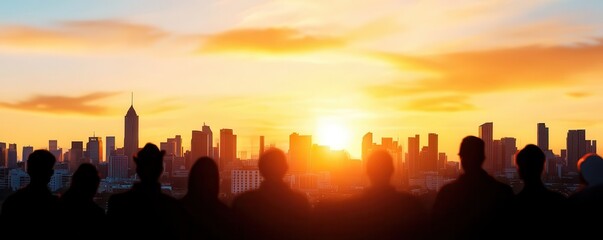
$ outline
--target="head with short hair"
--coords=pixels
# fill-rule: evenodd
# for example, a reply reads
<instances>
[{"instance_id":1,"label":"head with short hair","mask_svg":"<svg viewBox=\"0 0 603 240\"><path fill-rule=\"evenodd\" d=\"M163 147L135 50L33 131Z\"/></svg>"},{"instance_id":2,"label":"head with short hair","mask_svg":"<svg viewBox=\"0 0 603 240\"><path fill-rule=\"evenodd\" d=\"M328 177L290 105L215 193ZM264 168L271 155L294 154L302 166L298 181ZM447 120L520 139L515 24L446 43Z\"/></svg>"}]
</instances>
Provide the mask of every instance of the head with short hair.
<instances>
[{"instance_id":1,"label":"head with short hair","mask_svg":"<svg viewBox=\"0 0 603 240\"><path fill-rule=\"evenodd\" d=\"M542 150L537 146L532 144L528 144L521 150L515 155L515 161L518 171L520 177L525 180L540 179L541 175L543 171L546 158Z\"/></svg>"},{"instance_id":2,"label":"head with short hair","mask_svg":"<svg viewBox=\"0 0 603 240\"><path fill-rule=\"evenodd\" d=\"M461 164L465 172L477 170L482 168L482 165L485 159L485 144L483 140L477 137L473 136L466 136L462 141L460 147L459 155L461 159Z\"/></svg>"},{"instance_id":3,"label":"head with short hair","mask_svg":"<svg viewBox=\"0 0 603 240\"><path fill-rule=\"evenodd\" d=\"M287 159L285 153L281 150L276 148L272 148L265 151L261 156L258 162L258 166L260 173L264 178L265 180L270 181L281 181L288 169Z\"/></svg>"},{"instance_id":4,"label":"head with short hair","mask_svg":"<svg viewBox=\"0 0 603 240\"><path fill-rule=\"evenodd\" d=\"M371 152L367 159L366 167L366 171L369 178L372 186L383 186L390 185L390 181L394 171L393 161L392 157L388 151L383 149L379 149Z\"/></svg>"},{"instance_id":5,"label":"head with short hair","mask_svg":"<svg viewBox=\"0 0 603 240\"><path fill-rule=\"evenodd\" d=\"M140 178L142 182L157 182L162 173L164 169L163 164L163 156L165 155L165 151L160 151L158 147L151 143L147 143L137 154L133 159L136 164L136 171Z\"/></svg>"},{"instance_id":6,"label":"head with short hair","mask_svg":"<svg viewBox=\"0 0 603 240\"><path fill-rule=\"evenodd\" d=\"M214 198L218 196L219 190L219 173L218 168L215 162L212 158L208 157L201 157L195 162L191 168L189 175L188 190L188 195L195 195L196 197L209 198Z\"/></svg>"},{"instance_id":7,"label":"head with short hair","mask_svg":"<svg viewBox=\"0 0 603 240\"><path fill-rule=\"evenodd\" d=\"M580 158L579 161L576 163L582 179L587 185L591 186L603 184L603 159L598 155L594 153L589 153Z\"/></svg>"},{"instance_id":8,"label":"head with short hair","mask_svg":"<svg viewBox=\"0 0 603 240\"><path fill-rule=\"evenodd\" d=\"M29 174L32 184L43 184L45 185L49 183L51 178L54 173L54 165L56 161L55 156L50 152L46 150L40 149L36 150L29 155L27 162L27 173Z\"/></svg>"}]
</instances>

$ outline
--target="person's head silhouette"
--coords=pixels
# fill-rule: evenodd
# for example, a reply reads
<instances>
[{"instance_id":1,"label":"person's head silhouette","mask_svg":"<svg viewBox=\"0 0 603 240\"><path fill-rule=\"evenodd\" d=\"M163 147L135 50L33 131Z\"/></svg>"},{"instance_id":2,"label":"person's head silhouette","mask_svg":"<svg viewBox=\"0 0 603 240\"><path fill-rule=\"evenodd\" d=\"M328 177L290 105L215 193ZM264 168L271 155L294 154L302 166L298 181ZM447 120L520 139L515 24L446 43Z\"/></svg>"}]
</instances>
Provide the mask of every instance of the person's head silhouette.
<instances>
[{"instance_id":1,"label":"person's head silhouette","mask_svg":"<svg viewBox=\"0 0 603 240\"><path fill-rule=\"evenodd\" d=\"M258 162L259 171L263 178L267 181L282 181L282 179L286 173L288 169L287 161L285 153L279 149L272 148L265 151L261 156Z\"/></svg>"},{"instance_id":2,"label":"person's head silhouette","mask_svg":"<svg viewBox=\"0 0 603 240\"><path fill-rule=\"evenodd\" d=\"M528 144L521 150L516 154L515 159L516 164L520 178L526 181L531 181L535 180L539 181L544 168L545 161L546 157L542 150L537 146L532 144Z\"/></svg>"},{"instance_id":3,"label":"person's head silhouette","mask_svg":"<svg viewBox=\"0 0 603 240\"><path fill-rule=\"evenodd\" d=\"M29 155L27 162L27 172L30 177L31 185L47 185L50 181L51 178L54 173L53 167L56 161L55 157L50 151L40 149L35 151Z\"/></svg>"},{"instance_id":4,"label":"person's head silhouette","mask_svg":"<svg viewBox=\"0 0 603 240\"><path fill-rule=\"evenodd\" d=\"M466 136L462 141L460 148L459 154L461 161L461 165L465 172L472 172L478 170L480 170L485 159L485 145L483 140L477 137L473 136Z\"/></svg>"},{"instance_id":5,"label":"person's head silhouette","mask_svg":"<svg viewBox=\"0 0 603 240\"><path fill-rule=\"evenodd\" d=\"M367 159L366 167L366 171L369 178L371 182L372 186L377 187L390 185L391 177L394 171L393 160L392 156L387 151L383 149L379 149L371 152Z\"/></svg>"},{"instance_id":6,"label":"person's head silhouette","mask_svg":"<svg viewBox=\"0 0 603 240\"><path fill-rule=\"evenodd\" d=\"M208 157L201 157L194 163L190 171L188 185L188 194L192 196L200 197L205 198L214 198L218 196L219 190L219 173L218 168L216 164L212 158Z\"/></svg>"},{"instance_id":7,"label":"person's head silhouette","mask_svg":"<svg viewBox=\"0 0 603 240\"><path fill-rule=\"evenodd\" d=\"M581 178L586 184L586 185L591 186L603 184L603 158L596 154L592 153L588 153L578 160L577 165Z\"/></svg>"},{"instance_id":8,"label":"person's head silhouette","mask_svg":"<svg viewBox=\"0 0 603 240\"><path fill-rule=\"evenodd\" d=\"M134 162L136 163L136 172L140 178L142 182L158 182L159 178L163 172L164 169L163 164L163 156L165 155L165 151L160 151L158 147L151 143L147 143L137 154L134 158Z\"/></svg>"},{"instance_id":9,"label":"person's head silhouette","mask_svg":"<svg viewBox=\"0 0 603 240\"><path fill-rule=\"evenodd\" d=\"M73 175L70 188L74 190L79 194L86 197L86 198L90 198L94 197L99 186L100 180L99 174L95 166L91 164L87 163L82 163L78 168Z\"/></svg>"}]
</instances>

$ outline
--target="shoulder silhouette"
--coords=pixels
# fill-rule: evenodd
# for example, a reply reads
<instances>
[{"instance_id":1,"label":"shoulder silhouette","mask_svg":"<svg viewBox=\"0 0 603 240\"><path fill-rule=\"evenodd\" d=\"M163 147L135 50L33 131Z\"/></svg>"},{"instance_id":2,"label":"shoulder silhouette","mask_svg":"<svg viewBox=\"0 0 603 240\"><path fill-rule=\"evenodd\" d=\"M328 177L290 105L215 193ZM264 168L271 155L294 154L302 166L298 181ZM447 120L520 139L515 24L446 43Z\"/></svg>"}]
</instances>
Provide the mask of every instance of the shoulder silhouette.
<instances>
[{"instance_id":1,"label":"shoulder silhouette","mask_svg":"<svg viewBox=\"0 0 603 240\"><path fill-rule=\"evenodd\" d=\"M280 149L269 149L262 154L258 162L259 171L264 179L259 189L244 193L234 199L233 205L233 209L241 224L240 226L243 230L242 237L253 239L308 239L308 225L310 210L310 205L305 195L291 190L283 180L288 168L286 156Z\"/></svg>"},{"instance_id":2,"label":"shoulder silhouette","mask_svg":"<svg viewBox=\"0 0 603 240\"><path fill-rule=\"evenodd\" d=\"M183 239L188 237L190 231L188 222L189 218L186 212L176 199L161 192L161 186L159 179L163 171L163 161L164 151L160 151L156 145L148 143L142 148L134 158L136 166L136 172L140 179L128 192L112 195L109 199L107 213L108 220L112 225L109 229L120 229L116 234L120 234L122 238L152 239Z\"/></svg>"},{"instance_id":3,"label":"shoulder silhouette","mask_svg":"<svg viewBox=\"0 0 603 240\"><path fill-rule=\"evenodd\" d=\"M58 215L58 198L52 194L48 187L48 184L54 172L53 168L56 160L53 154L46 150L37 150L29 155L27 162L27 172L30 177L30 183L25 187L19 190L4 201L0 218L0 223L4 230L17 234L25 239L33 238L41 233L49 233L56 230L58 226L56 219Z\"/></svg>"},{"instance_id":4,"label":"shoulder silhouette","mask_svg":"<svg viewBox=\"0 0 603 240\"><path fill-rule=\"evenodd\" d=\"M80 165L73 175L70 187L60 198L61 214L64 218L62 222L72 230L66 231L65 238L72 239L80 238L85 235L90 239L102 239L106 236L103 235L104 231L98 231L105 228L106 221L105 216L105 211L94 202L94 197L98 189L100 181L99 173L94 165L86 163ZM100 234L90 234L97 232Z\"/></svg>"},{"instance_id":5,"label":"shoulder silhouette","mask_svg":"<svg viewBox=\"0 0 603 240\"><path fill-rule=\"evenodd\" d=\"M569 198L570 218L573 222L573 226L570 231L578 238L586 238L601 235L602 232L600 228L603 223L603 207L601 203L603 203L603 159L598 154L590 153L582 157L577 164L581 179L584 186L581 190L575 193Z\"/></svg>"},{"instance_id":6,"label":"shoulder silhouette","mask_svg":"<svg viewBox=\"0 0 603 240\"><path fill-rule=\"evenodd\" d=\"M394 172L393 157L385 150L374 150L367 159L366 169L371 185L361 194L345 201L317 208L317 215L314 228L318 228L317 233L322 239L423 239L427 214L421 203L410 194L396 191L391 184L391 178Z\"/></svg>"},{"instance_id":7,"label":"shoulder silhouette","mask_svg":"<svg viewBox=\"0 0 603 240\"><path fill-rule=\"evenodd\" d=\"M514 230L518 235L528 237L546 236L553 237L553 231L546 231L547 227L553 219L560 217L559 214L562 210L565 198L562 194L548 190L542 181L542 173L544 169L546 159L545 155L539 147L530 143L517 153L515 157L516 164L519 175L523 182L524 186L522 190L515 196L514 216Z\"/></svg>"},{"instance_id":8,"label":"shoulder silhouette","mask_svg":"<svg viewBox=\"0 0 603 240\"><path fill-rule=\"evenodd\" d=\"M220 178L218 168L214 160L208 157L201 157L192 166L189 174L188 187L188 192L181 200L181 202L193 218L193 238L202 239L232 239L234 236L233 231L234 220L230 208L218 199Z\"/></svg>"},{"instance_id":9,"label":"shoulder silhouette","mask_svg":"<svg viewBox=\"0 0 603 240\"><path fill-rule=\"evenodd\" d=\"M432 211L432 220L433 228L431 232L438 239L489 239L504 238L500 235L507 232L508 215L514 196L510 187L496 180L481 168L485 158L484 140L474 136L468 136L463 139L460 147L459 156L464 173L456 180L442 187L437 196Z\"/></svg>"}]
</instances>

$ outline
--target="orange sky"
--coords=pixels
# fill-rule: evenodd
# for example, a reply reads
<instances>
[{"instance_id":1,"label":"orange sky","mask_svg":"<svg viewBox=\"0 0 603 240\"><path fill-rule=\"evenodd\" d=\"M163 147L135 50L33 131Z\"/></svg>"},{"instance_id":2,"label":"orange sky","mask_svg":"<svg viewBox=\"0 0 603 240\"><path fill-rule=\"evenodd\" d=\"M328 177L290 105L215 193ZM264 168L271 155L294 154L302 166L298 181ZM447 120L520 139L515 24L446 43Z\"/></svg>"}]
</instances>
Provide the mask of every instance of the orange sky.
<instances>
[{"instance_id":1,"label":"orange sky","mask_svg":"<svg viewBox=\"0 0 603 240\"><path fill-rule=\"evenodd\" d=\"M123 118L130 103L130 92L135 94L134 105L140 117L140 142L159 142L178 134L184 138L184 148L189 149L191 130L197 130L206 122L217 134L220 128L232 128L239 137L238 148L250 154L257 152L258 136L265 135L267 143L287 149L288 135L294 132L313 135L316 142L348 150L352 157L359 158L362 135L370 130L375 136L399 138L405 148L409 136L421 133L422 145L426 145L427 133L439 133L440 147L454 161L460 141L465 135L477 135L477 127L484 122L494 122L494 138L517 137L519 147L536 142L536 122L546 122L550 129L551 146L556 153L564 147L567 129L587 129L587 139L601 139L603 128L599 111L603 86L603 4L597 1L459 1L453 6L446 1L335 1L330 2L263 0L229 1L225 0L140 2L129 0L106 4L102 2L82 4L73 0L39 9L26 2L0 4L0 142L17 143L19 148L26 145L45 148L49 139L58 139L61 147L67 149L73 140L86 141L88 136L116 136L118 147L123 144Z\"/></svg>"}]
</instances>

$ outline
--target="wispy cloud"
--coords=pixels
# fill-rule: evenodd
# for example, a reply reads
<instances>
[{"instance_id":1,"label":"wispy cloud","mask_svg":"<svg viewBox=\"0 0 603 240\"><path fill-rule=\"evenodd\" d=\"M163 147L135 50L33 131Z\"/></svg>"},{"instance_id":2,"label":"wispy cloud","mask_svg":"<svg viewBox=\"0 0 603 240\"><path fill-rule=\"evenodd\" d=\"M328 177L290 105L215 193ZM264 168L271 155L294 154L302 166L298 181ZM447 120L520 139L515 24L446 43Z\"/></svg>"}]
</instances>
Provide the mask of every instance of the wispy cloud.
<instances>
[{"instance_id":1,"label":"wispy cloud","mask_svg":"<svg viewBox=\"0 0 603 240\"><path fill-rule=\"evenodd\" d=\"M583 98L592 96L594 94L591 92L581 92L575 91L573 92L567 92L566 95L572 98Z\"/></svg>"},{"instance_id":2,"label":"wispy cloud","mask_svg":"<svg viewBox=\"0 0 603 240\"><path fill-rule=\"evenodd\" d=\"M55 27L42 28L38 27L16 25L0 26L0 48L18 49L50 51L98 51L118 49L118 50L131 49L146 47L155 43L168 34L162 30L152 26L112 20L96 20L94 21L72 21L64 22Z\"/></svg>"},{"instance_id":3,"label":"wispy cloud","mask_svg":"<svg viewBox=\"0 0 603 240\"><path fill-rule=\"evenodd\" d=\"M333 37L321 35L314 35L290 28L259 28L255 29L237 29L219 33L205 37L203 44L200 49L201 53L222 52L261 52L277 54L300 53L339 47L344 45L344 41L340 39Z\"/></svg>"},{"instance_id":4,"label":"wispy cloud","mask_svg":"<svg viewBox=\"0 0 603 240\"><path fill-rule=\"evenodd\" d=\"M390 63L402 71L416 71L426 73L426 77L413 82L403 81L395 81L387 84L370 86L366 89L371 95L383 97L424 93L429 92L450 92L470 94L532 88L550 88L564 86L575 83L573 77L579 74L592 71L598 71L603 65L603 42L599 41L595 44L570 47L566 46L547 47L531 46L527 47L458 53L420 57L411 57L393 54L378 54L377 57Z\"/></svg>"},{"instance_id":5,"label":"wispy cloud","mask_svg":"<svg viewBox=\"0 0 603 240\"><path fill-rule=\"evenodd\" d=\"M468 98L467 96L462 96L459 95L455 96L447 96L431 97L412 99L404 107L405 110L410 110L430 112L451 112L466 111L475 109L474 105L467 102Z\"/></svg>"},{"instance_id":6,"label":"wispy cloud","mask_svg":"<svg viewBox=\"0 0 603 240\"><path fill-rule=\"evenodd\" d=\"M40 112L58 114L71 114L94 115L99 115L108 113L109 108L94 102L119 94L116 92L96 92L77 97L42 95L33 96L27 100L13 103L7 102L0 102L0 107L23 111Z\"/></svg>"}]
</instances>

